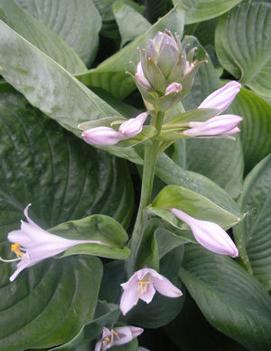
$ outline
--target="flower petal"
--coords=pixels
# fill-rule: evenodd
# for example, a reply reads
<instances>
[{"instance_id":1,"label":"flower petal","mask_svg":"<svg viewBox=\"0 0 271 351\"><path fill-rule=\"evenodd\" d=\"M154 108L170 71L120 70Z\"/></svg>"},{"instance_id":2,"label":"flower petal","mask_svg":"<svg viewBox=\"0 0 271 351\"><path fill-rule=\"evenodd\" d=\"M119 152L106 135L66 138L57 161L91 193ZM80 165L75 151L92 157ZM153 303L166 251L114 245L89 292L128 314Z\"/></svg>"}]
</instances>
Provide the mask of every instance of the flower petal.
<instances>
[{"instance_id":1,"label":"flower petal","mask_svg":"<svg viewBox=\"0 0 271 351\"><path fill-rule=\"evenodd\" d=\"M140 293L139 296L139 298L148 304L151 302L154 296L156 291L153 285L154 284L149 284L149 285L144 293Z\"/></svg>"},{"instance_id":2,"label":"flower petal","mask_svg":"<svg viewBox=\"0 0 271 351\"><path fill-rule=\"evenodd\" d=\"M161 275L162 279L153 278L152 280L154 285L154 288L161 294L168 297L175 298L179 297L183 295L180 289L179 289L175 286L165 277Z\"/></svg>"},{"instance_id":3,"label":"flower petal","mask_svg":"<svg viewBox=\"0 0 271 351\"><path fill-rule=\"evenodd\" d=\"M123 315L126 315L137 303L139 299L138 288L137 290L137 285L133 286L131 286L125 290L123 291L120 302L120 309Z\"/></svg>"}]
</instances>

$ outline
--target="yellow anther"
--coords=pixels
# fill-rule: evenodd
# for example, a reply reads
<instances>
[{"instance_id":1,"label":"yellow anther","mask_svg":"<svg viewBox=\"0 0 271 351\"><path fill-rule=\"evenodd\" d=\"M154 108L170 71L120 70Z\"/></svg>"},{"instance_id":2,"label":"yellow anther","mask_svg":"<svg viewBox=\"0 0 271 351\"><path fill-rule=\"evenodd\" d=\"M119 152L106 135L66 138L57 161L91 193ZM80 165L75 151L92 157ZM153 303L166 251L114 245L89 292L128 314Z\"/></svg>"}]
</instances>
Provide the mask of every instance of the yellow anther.
<instances>
[{"instance_id":1,"label":"yellow anther","mask_svg":"<svg viewBox=\"0 0 271 351\"><path fill-rule=\"evenodd\" d=\"M107 336L105 337L104 337L102 341L104 345L107 345L111 343L112 341L112 337L111 336Z\"/></svg>"},{"instance_id":2,"label":"yellow anther","mask_svg":"<svg viewBox=\"0 0 271 351\"><path fill-rule=\"evenodd\" d=\"M21 257L25 254L21 251L21 247L19 243L13 243L15 244L11 244L11 252L14 252L15 253L17 257Z\"/></svg>"},{"instance_id":3,"label":"yellow anther","mask_svg":"<svg viewBox=\"0 0 271 351\"><path fill-rule=\"evenodd\" d=\"M150 283L149 280L146 279L142 279L138 281L138 288L140 292L141 293L145 293L147 290Z\"/></svg>"}]
</instances>

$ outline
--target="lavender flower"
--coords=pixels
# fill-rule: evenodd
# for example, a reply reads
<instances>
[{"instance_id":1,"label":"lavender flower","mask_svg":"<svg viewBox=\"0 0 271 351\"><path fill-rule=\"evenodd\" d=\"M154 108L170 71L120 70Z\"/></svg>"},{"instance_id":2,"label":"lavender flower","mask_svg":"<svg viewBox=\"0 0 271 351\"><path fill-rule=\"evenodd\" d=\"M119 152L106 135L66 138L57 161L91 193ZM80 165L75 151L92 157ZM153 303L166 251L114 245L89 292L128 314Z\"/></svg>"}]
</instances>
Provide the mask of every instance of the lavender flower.
<instances>
[{"instance_id":1,"label":"lavender flower","mask_svg":"<svg viewBox=\"0 0 271 351\"><path fill-rule=\"evenodd\" d=\"M24 209L24 214L27 219L27 222L21 220L21 229L12 231L8 235L8 240L13 243L11 246L11 251L15 253L18 259L10 260L5 260L1 258L1 260L5 262L12 261L18 261L18 263L15 272L10 276L10 281L14 281L19 274L21 272L25 269L30 267L38 263L43 260L56 255L76 245L89 243L96 244L103 244L99 241L89 240L74 240L66 239L48 232L41 228L29 218L28 213L29 205Z\"/></svg>"},{"instance_id":2,"label":"lavender flower","mask_svg":"<svg viewBox=\"0 0 271 351\"><path fill-rule=\"evenodd\" d=\"M122 345L128 343L138 336L144 331L142 328L138 328L133 326L126 326L124 327L117 327L111 330L105 327L103 328L101 340L98 341L95 347L95 351L104 351L114 346L117 346Z\"/></svg>"},{"instance_id":3,"label":"lavender flower","mask_svg":"<svg viewBox=\"0 0 271 351\"><path fill-rule=\"evenodd\" d=\"M156 291L165 296L176 298L181 296L182 292L176 287L165 277L158 273L154 270L149 268L144 268L135 272L126 283L121 284L124 291L121 297L120 308L123 314L126 315L128 311L132 309L138 302L139 298L147 303L147 304L151 302L154 296Z\"/></svg>"},{"instance_id":4,"label":"lavender flower","mask_svg":"<svg viewBox=\"0 0 271 351\"><path fill-rule=\"evenodd\" d=\"M234 257L238 257L238 250L234 243L228 234L218 225L212 222L201 220L196 219L187 214L179 209L173 208L172 207L171 211L176 217L186 223L190 228L197 242L208 250L218 254L227 255Z\"/></svg>"}]
</instances>

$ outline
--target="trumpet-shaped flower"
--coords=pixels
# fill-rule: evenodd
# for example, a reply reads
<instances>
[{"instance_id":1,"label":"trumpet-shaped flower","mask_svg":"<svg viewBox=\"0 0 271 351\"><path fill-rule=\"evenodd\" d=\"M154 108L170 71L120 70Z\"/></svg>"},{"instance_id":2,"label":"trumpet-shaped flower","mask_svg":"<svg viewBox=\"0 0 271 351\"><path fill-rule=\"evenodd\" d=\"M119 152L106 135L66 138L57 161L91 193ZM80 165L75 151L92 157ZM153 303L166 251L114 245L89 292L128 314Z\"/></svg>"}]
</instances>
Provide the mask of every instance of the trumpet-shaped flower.
<instances>
[{"instance_id":1,"label":"trumpet-shaped flower","mask_svg":"<svg viewBox=\"0 0 271 351\"><path fill-rule=\"evenodd\" d=\"M200 104L198 108L211 108L219 110L219 114L225 111L230 105L232 103L236 96L239 92L241 88L241 84L236 81L230 81L222 87L223 88L218 89L211 94Z\"/></svg>"},{"instance_id":2,"label":"trumpet-shaped flower","mask_svg":"<svg viewBox=\"0 0 271 351\"><path fill-rule=\"evenodd\" d=\"M18 259L10 260L5 260L1 258L1 260L5 262L12 261L18 261L15 272L10 276L10 281L14 281L19 274L23 270L36 264L43 260L56 255L76 245L89 243L96 244L103 244L99 241L89 240L74 240L66 239L48 232L41 228L29 218L28 213L29 204L25 209L24 212L27 222L21 220L21 229L12 231L8 235L8 240L12 243L11 247L11 251L15 253Z\"/></svg>"},{"instance_id":3,"label":"trumpet-shaped flower","mask_svg":"<svg viewBox=\"0 0 271 351\"><path fill-rule=\"evenodd\" d=\"M179 209L173 208L172 207L171 211L176 217L186 223L190 228L197 242L208 250L218 254L227 255L234 257L238 257L238 250L234 243L228 234L218 225L212 222L207 221L203 220L199 220L192 217Z\"/></svg>"},{"instance_id":4,"label":"trumpet-shaped flower","mask_svg":"<svg viewBox=\"0 0 271 351\"><path fill-rule=\"evenodd\" d=\"M136 327L132 326L125 326L123 327L117 327L113 329L109 329L105 327L103 328L102 335L101 339L97 342L95 347L95 351L104 351L111 348L111 347L116 346L122 345L128 343L145 331L141 328Z\"/></svg>"},{"instance_id":5,"label":"trumpet-shaped flower","mask_svg":"<svg viewBox=\"0 0 271 351\"><path fill-rule=\"evenodd\" d=\"M108 127L102 126L88 129L82 132L82 139L89 144L105 146L114 145L121 141L127 139L132 138L141 133L144 124L149 114L145 112L140 114L134 118L129 119L121 124L120 125L118 130Z\"/></svg>"},{"instance_id":6,"label":"trumpet-shaped flower","mask_svg":"<svg viewBox=\"0 0 271 351\"><path fill-rule=\"evenodd\" d=\"M121 298L120 305L120 309L124 316L137 304L139 299L144 300L147 304L151 302L154 296L156 291L165 296L176 298L181 296L182 292L170 282L167 278L162 275L158 273L153 269L148 268L144 268L135 272L126 283L121 284L123 291Z\"/></svg>"}]
</instances>

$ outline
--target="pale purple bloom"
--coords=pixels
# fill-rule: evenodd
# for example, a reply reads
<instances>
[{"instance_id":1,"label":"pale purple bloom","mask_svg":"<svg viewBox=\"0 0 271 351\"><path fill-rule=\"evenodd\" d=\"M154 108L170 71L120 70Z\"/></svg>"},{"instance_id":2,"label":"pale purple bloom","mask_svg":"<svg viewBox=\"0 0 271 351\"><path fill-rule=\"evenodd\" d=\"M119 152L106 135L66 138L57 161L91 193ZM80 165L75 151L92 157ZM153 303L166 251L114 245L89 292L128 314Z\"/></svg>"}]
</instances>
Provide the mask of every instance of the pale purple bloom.
<instances>
[{"instance_id":1,"label":"pale purple bloom","mask_svg":"<svg viewBox=\"0 0 271 351\"><path fill-rule=\"evenodd\" d=\"M211 108L219 110L219 113L221 113L227 109L233 101L239 92L241 88L241 84L236 81L230 81L222 87L223 88L218 89L211 94L200 104L198 108Z\"/></svg>"},{"instance_id":2,"label":"pale purple bloom","mask_svg":"<svg viewBox=\"0 0 271 351\"><path fill-rule=\"evenodd\" d=\"M218 225L212 222L207 221L203 220L199 220L192 217L179 209L173 208L172 207L171 211L176 217L186 223L190 228L197 242L207 249L215 253L223 255L228 255L233 257L237 257L239 253L237 248L232 240L228 234Z\"/></svg>"},{"instance_id":3,"label":"pale purple bloom","mask_svg":"<svg viewBox=\"0 0 271 351\"><path fill-rule=\"evenodd\" d=\"M137 65L137 69L135 74L135 78L140 85L147 89L151 89L151 85L150 84L146 78L143 71L141 62L140 61Z\"/></svg>"},{"instance_id":4,"label":"pale purple bloom","mask_svg":"<svg viewBox=\"0 0 271 351\"><path fill-rule=\"evenodd\" d=\"M173 82L175 83L171 83L166 89L165 93L166 97L167 95L175 93L175 94L179 93L182 89L182 85L179 83Z\"/></svg>"},{"instance_id":5,"label":"pale purple bloom","mask_svg":"<svg viewBox=\"0 0 271 351\"><path fill-rule=\"evenodd\" d=\"M215 116L204 122L189 122L188 124L190 128L184 131L183 133L188 136L194 137L207 136L227 136L235 134L241 130L237 126L242 120L241 116L233 115L227 115Z\"/></svg>"},{"instance_id":6,"label":"pale purple bloom","mask_svg":"<svg viewBox=\"0 0 271 351\"><path fill-rule=\"evenodd\" d=\"M96 244L103 244L99 241L89 240L74 240L66 239L48 232L41 228L29 218L28 213L29 205L25 208L24 212L27 222L21 220L21 229L12 231L8 235L8 240L13 243L13 247L12 251L16 253L18 262L15 271L10 278L10 281L14 281L21 271L36 264L43 260L56 255L76 245L89 243ZM2 260L5 261L9 260Z\"/></svg>"},{"instance_id":7,"label":"pale purple bloom","mask_svg":"<svg viewBox=\"0 0 271 351\"><path fill-rule=\"evenodd\" d=\"M82 136L85 142L89 144L98 145L105 145L103 146L110 145L114 145L118 143L119 141L123 139L123 135L117 131L112 128L108 127L101 126L99 127L91 128L86 130L82 132Z\"/></svg>"},{"instance_id":8,"label":"pale purple bloom","mask_svg":"<svg viewBox=\"0 0 271 351\"><path fill-rule=\"evenodd\" d=\"M114 145L123 140L127 139L132 138L141 133L144 124L149 114L145 112L140 114L134 118L129 119L122 123L120 125L118 130L108 127L102 126L88 129L82 132L82 136L85 142L89 144L105 146Z\"/></svg>"},{"instance_id":9,"label":"pale purple bloom","mask_svg":"<svg viewBox=\"0 0 271 351\"><path fill-rule=\"evenodd\" d=\"M129 138L133 137L137 135L142 131L144 123L146 120L148 116L148 114L149 113L145 112L140 114L136 117L135 118L131 118L121 124L119 128L119 131L124 137Z\"/></svg>"},{"instance_id":10,"label":"pale purple bloom","mask_svg":"<svg viewBox=\"0 0 271 351\"><path fill-rule=\"evenodd\" d=\"M137 304L139 299L144 300L148 305L152 300L156 291L165 296L176 298L181 296L182 292L170 282L167 278L162 275L158 273L153 269L148 268L144 268L135 272L126 283L121 284L123 291L121 298L120 305L120 309L124 316Z\"/></svg>"},{"instance_id":11,"label":"pale purple bloom","mask_svg":"<svg viewBox=\"0 0 271 351\"><path fill-rule=\"evenodd\" d=\"M123 327L117 327L113 329L109 329L105 327L103 328L102 335L101 339L97 342L95 347L95 351L104 351L111 348L111 347L116 346L122 345L128 343L138 336L143 333L144 329L132 326L125 326Z\"/></svg>"}]
</instances>

